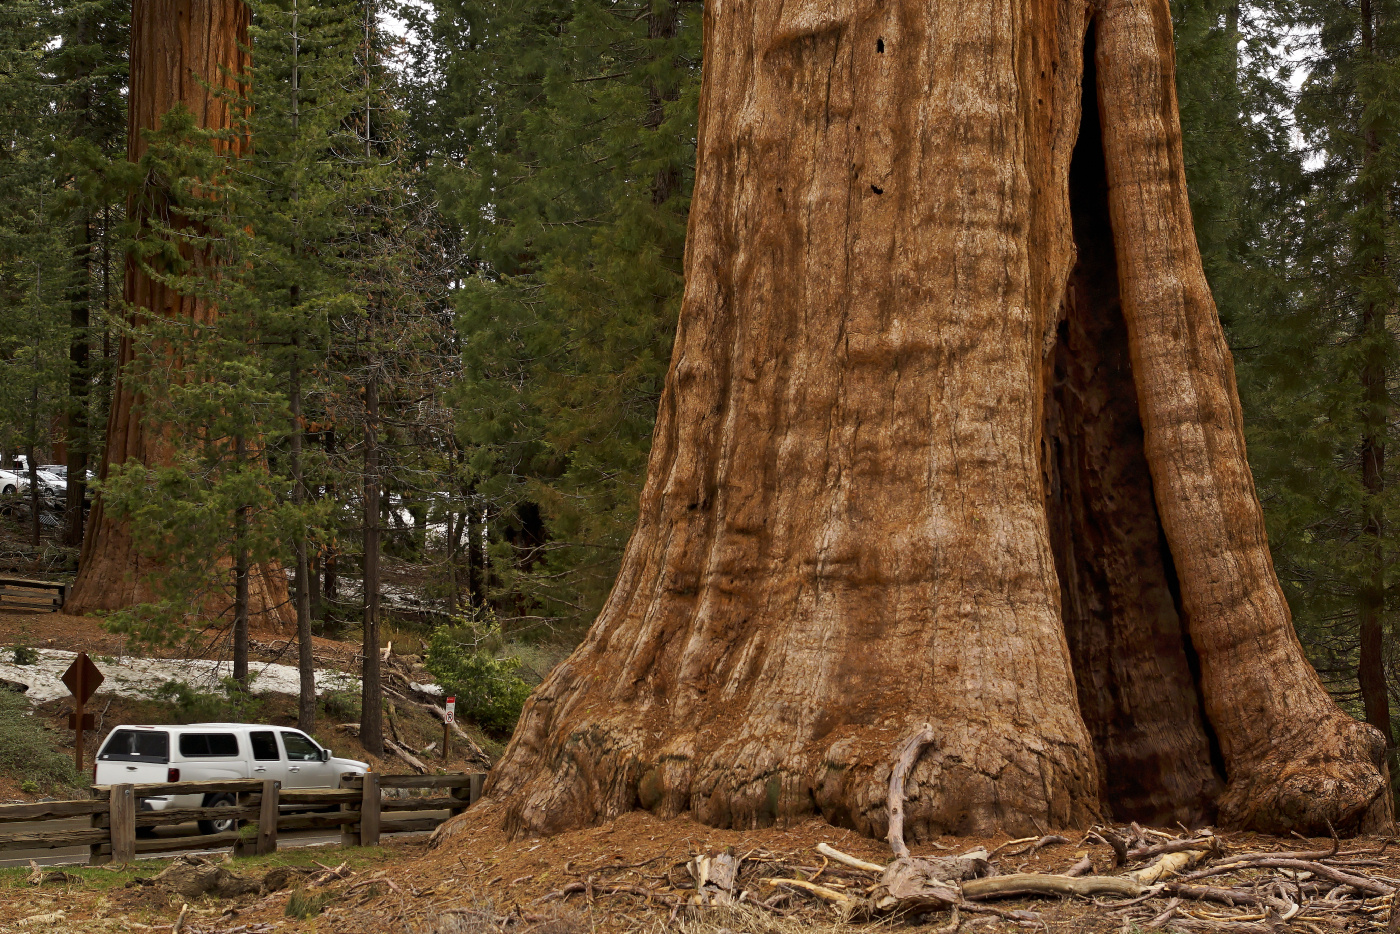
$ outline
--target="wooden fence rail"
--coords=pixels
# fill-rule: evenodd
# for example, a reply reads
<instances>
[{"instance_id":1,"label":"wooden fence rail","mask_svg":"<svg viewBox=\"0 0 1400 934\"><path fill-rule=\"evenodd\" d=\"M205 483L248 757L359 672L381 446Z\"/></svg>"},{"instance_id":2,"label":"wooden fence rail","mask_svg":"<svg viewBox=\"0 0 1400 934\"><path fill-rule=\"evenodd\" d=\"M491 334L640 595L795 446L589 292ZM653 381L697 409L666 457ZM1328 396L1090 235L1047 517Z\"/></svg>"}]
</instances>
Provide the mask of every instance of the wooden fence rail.
<instances>
[{"instance_id":1,"label":"wooden fence rail","mask_svg":"<svg viewBox=\"0 0 1400 934\"><path fill-rule=\"evenodd\" d=\"M340 828L342 845L376 846L382 834L433 829L446 819L439 817L395 819L398 812L446 810L453 817L479 799L485 775L479 773L432 776L371 774L345 774L335 789L282 789L279 781L251 779L220 781L94 786L91 799L0 806L0 825L22 822L43 822L88 817L90 827L6 832L0 827L0 851L88 846L90 864L133 861L138 854L231 846L241 855L276 852L279 831ZM138 836L138 830L205 820L230 820L256 825L257 832L251 838L238 831L175 837ZM234 806L141 809L143 799L188 794L233 794ZM441 793L404 797L384 793L399 789L433 790ZM318 813L288 813L288 809L327 809Z\"/></svg>"}]
</instances>

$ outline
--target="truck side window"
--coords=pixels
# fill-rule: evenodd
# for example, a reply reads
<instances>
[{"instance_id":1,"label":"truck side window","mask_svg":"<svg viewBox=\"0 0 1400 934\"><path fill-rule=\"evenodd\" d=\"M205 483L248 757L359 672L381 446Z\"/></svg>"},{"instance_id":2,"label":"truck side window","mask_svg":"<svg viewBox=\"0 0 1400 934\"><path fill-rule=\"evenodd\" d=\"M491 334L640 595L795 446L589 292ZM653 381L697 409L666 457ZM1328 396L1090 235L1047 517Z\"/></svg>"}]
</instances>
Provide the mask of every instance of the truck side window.
<instances>
[{"instance_id":1,"label":"truck side window","mask_svg":"<svg viewBox=\"0 0 1400 934\"><path fill-rule=\"evenodd\" d=\"M283 731L281 735L287 755L287 759L291 761L320 761L320 748L303 734L293 732Z\"/></svg>"},{"instance_id":2,"label":"truck side window","mask_svg":"<svg viewBox=\"0 0 1400 934\"><path fill-rule=\"evenodd\" d=\"M278 748L272 731L254 731L249 734L254 759L264 761L276 761L280 758Z\"/></svg>"},{"instance_id":3,"label":"truck side window","mask_svg":"<svg viewBox=\"0 0 1400 934\"><path fill-rule=\"evenodd\" d=\"M179 741L179 749L182 756L189 757L235 757L240 753L235 735L222 733L200 734L189 733L181 735Z\"/></svg>"},{"instance_id":4,"label":"truck side window","mask_svg":"<svg viewBox=\"0 0 1400 934\"><path fill-rule=\"evenodd\" d=\"M163 731L129 730L119 730L113 732L98 757L106 760L166 763L169 759L169 734Z\"/></svg>"}]
</instances>

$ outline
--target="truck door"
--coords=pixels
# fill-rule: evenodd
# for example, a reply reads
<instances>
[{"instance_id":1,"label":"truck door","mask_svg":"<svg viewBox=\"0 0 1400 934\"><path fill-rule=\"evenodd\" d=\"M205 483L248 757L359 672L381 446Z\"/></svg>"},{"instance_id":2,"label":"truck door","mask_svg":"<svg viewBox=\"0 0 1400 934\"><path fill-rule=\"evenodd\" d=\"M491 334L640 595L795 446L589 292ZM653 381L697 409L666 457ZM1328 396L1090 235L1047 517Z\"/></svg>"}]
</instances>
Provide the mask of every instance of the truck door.
<instances>
[{"instance_id":1,"label":"truck door","mask_svg":"<svg viewBox=\"0 0 1400 934\"><path fill-rule=\"evenodd\" d=\"M332 770L329 764L322 761L321 748L302 732L280 729L279 734L286 757L288 778L284 781L284 787L301 788L318 788L335 787L337 782L331 774Z\"/></svg>"},{"instance_id":2,"label":"truck door","mask_svg":"<svg viewBox=\"0 0 1400 934\"><path fill-rule=\"evenodd\" d=\"M273 730L250 731L249 735L253 761L252 775L249 777L282 781L285 787L287 783L287 762L282 758Z\"/></svg>"}]
</instances>

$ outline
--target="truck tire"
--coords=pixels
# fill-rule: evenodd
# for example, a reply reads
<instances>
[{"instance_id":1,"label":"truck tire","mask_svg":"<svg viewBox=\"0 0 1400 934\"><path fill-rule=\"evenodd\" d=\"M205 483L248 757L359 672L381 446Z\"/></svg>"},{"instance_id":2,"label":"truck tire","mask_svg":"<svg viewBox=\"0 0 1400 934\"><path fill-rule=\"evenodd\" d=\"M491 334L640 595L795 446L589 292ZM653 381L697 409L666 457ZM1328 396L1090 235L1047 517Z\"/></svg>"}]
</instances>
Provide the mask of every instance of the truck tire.
<instances>
[{"instance_id":1,"label":"truck tire","mask_svg":"<svg viewBox=\"0 0 1400 934\"><path fill-rule=\"evenodd\" d=\"M237 820L233 818L222 819L202 820L198 821L198 826L201 834L210 834L227 832L237 830ZM205 807L227 807L232 808L236 806L236 798L231 794L223 793L219 794L206 795L203 805Z\"/></svg>"}]
</instances>

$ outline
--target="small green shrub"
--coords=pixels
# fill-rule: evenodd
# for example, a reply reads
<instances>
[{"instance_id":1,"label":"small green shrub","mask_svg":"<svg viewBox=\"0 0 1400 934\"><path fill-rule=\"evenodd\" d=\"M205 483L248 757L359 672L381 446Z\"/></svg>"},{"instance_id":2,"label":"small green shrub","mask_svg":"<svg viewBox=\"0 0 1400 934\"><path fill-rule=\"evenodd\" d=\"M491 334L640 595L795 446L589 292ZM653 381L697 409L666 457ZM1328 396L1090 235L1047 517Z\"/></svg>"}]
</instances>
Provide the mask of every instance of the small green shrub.
<instances>
[{"instance_id":1,"label":"small green shrub","mask_svg":"<svg viewBox=\"0 0 1400 934\"><path fill-rule=\"evenodd\" d=\"M313 895L303 891L295 891L290 895L285 910L285 916L296 919L305 920L313 918L320 914L332 896L328 893Z\"/></svg>"},{"instance_id":2,"label":"small green shrub","mask_svg":"<svg viewBox=\"0 0 1400 934\"><path fill-rule=\"evenodd\" d=\"M24 645L19 645L12 648L14 664L20 666L26 666L34 664L39 660L39 653L34 649Z\"/></svg>"},{"instance_id":3,"label":"small green shrub","mask_svg":"<svg viewBox=\"0 0 1400 934\"><path fill-rule=\"evenodd\" d=\"M38 784L31 780L25 780L20 783L20 790L26 794L34 795L39 793L40 789Z\"/></svg>"},{"instance_id":4,"label":"small green shrub","mask_svg":"<svg viewBox=\"0 0 1400 934\"><path fill-rule=\"evenodd\" d=\"M361 713L361 695L358 690L346 689L331 689L322 694L320 698L321 707L328 717L339 722L351 722L359 720Z\"/></svg>"},{"instance_id":5,"label":"small green shrub","mask_svg":"<svg viewBox=\"0 0 1400 934\"><path fill-rule=\"evenodd\" d=\"M462 620L460 625L437 630L430 639L425 667L450 695L456 695L458 716L476 723L486 729L506 732L513 729L531 688L519 675L521 660L513 657L498 658L484 647L500 641L500 625L492 621L483 624Z\"/></svg>"},{"instance_id":6,"label":"small green shrub","mask_svg":"<svg viewBox=\"0 0 1400 934\"><path fill-rule=\"evenodd\" d=\"M205 691L179 680L166 682L156 689L151 696L155 700L168 704L174 709L176 720L180 722L259 722L265 701L251 692L251 675L250 690L244 693L231 678L223 679L219 688L214 691Z\"/></svg>"},{"instance_id":7,"label":"small green shrub","mask_svg":"<svg viewBox=\"0 0 1400 934\"><path fill-rule=\"evenodd\" d=\"M0 772L33 784L36 789L52 793L60 790L75 789L82 786L83 778L74 767L71 754L60 751L59 737L31 714L29 704L23 695L0 690L0 735L5 739L0 745Z\"/></svg>"}]
</instances>

